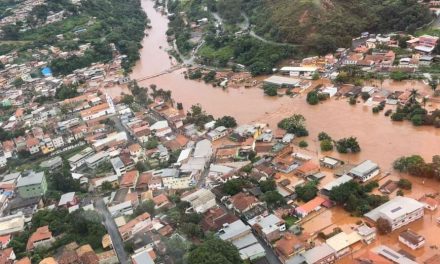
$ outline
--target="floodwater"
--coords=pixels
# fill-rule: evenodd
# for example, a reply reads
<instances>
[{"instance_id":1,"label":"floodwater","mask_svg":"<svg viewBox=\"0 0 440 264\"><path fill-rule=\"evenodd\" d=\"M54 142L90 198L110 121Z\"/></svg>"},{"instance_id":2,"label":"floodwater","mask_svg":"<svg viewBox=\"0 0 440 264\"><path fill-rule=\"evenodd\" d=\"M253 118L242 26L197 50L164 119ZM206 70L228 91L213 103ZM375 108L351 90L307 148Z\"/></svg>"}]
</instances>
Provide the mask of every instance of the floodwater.
<instances>
[{"instance_id":1,"label":"floodwater","mask_svg":"<svg viewBox=\"0 0 440 264\"><path fill-rule=\"evenodd\" d=\"M151 84L156 84L158 88L172 91L172 96L176 102L182 102L185 110L194 104L200 104L209 113L217 117L228 115L234 116L239 123L259 122L268 124L274 129L278 121L295 113L304 115L310 135L306 140L309 144L308 150L303 150L317 159L324 155L328 155L340 158L348 163L357 163L366 159L370 159L379 164L383 170L392 172L391 178L408 177L392 171L392 162L397 158L404 155L418 154L429 160L433 155L440 154L440 130L432 127L414 127L408 122L392 122L389 117L384 116L384 111L378 114L373 114L371 108L359 103L355 106L349 105L345 99L332 99L313 106L306 104L305 94L293 98L285 97L277 97L273 98L264 96L263 91L257 88L230 88L225 90L197 81L185 80L182 69L174 72L141 82L140 85L147 87ZM147 30L148 36L142 41L141 59L134 68L131 77L137 79L159 73L172 67L175 63L166 52L169 46L166 40L167 18L153 8L153 1L147 0L142 0L142 5L151 21L152 29ZM316 140L317 134L324 130L335 139L352 136L357 137L363 151L357 154L339 154L334 152L320 153L319 144ZM328 224L335 223L342 226L344 230L350 229L356 222L357 218L349 217L340 209L330 209L315 219L305 224L305 229L312 232L320 228L328 226L327 232L334 227ZM439 244L440 228L435 222L435 218L427 214L422 221L411 224L410 228L424 235L427 240L427 245L422 249L415 252L417 256L427 257L438 251L428 246ZM423 93L432 94L431 88L420 81L412 81L398 82L387 80L382 83L376 82L376 86L394 90L405 90L415 88ZM411 178L415 188L405 195L418 199L425 193L440 193L439 183L434 181ZM385 243L395 248L402 247L397 241L398 232L394 232L391 236L380 237L377 243ZM436 217L440 215L435 211ZM332 180L329 175L327 180Z\"/></svg>"}]
</instances>

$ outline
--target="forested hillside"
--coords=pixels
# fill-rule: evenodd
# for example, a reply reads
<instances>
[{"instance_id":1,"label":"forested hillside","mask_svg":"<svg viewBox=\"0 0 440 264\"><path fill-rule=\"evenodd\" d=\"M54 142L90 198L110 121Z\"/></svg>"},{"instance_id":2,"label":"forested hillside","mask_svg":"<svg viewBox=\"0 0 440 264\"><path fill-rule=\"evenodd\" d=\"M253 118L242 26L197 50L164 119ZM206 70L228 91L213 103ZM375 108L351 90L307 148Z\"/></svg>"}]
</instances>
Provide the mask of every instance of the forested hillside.
<instances>
[{"instance_id":1,"label":"forested hillside","mask_svg":"<svg viewBox=\"0 0 440 264\"><path fill-rule=\"evenodd\" d=\"M300 44L316 49L320 54L329 51L337 47L350 45L352 37L364 31L374 32L407 31L411 32L432 20L432 16L428 8L420 4L415 0L241 0L242 7L248 14L257 34L279 41ZM231 6L236 6L238 0L219 0L226 3L230 2Z\"/></svg>"}]
</instances>

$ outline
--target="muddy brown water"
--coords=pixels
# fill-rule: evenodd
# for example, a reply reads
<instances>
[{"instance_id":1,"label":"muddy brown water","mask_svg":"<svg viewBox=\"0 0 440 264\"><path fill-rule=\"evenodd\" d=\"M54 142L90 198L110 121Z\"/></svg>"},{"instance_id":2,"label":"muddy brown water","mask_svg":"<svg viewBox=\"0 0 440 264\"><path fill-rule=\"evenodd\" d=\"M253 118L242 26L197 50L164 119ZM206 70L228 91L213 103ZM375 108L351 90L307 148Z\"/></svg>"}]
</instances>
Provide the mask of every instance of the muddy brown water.
<instances>
[{"instance_id":1,"label":"muddy brown water","mask_svg":"<svg viewBox=\"0 0 440 264\"><path fill-rule=\"evenodd\" d=\"M269 124L272 129L276 129L276 123L281 119L296 113L304 115L310 136L304 139L309 143L308 150L301 150L317 158L324 155L328 155L340 158L346 162L357 163L366 159L370 159L380 164L382 171L391 171L394 178L409 177L392 171L392 163L396 158L404 155L419 154L429 160L434 154L440 154L440 130L432 127L414 127L408 122L395 123L382 113L372 115L371 108L359 104L352 106L344 99L332 99L315 106L307 105L304 94L294 98L284 97L271 98L264 95L262 90L257 88L232 88L224 90L220 88L215 88L202 82L185 80L182 69L174 72L141 82L140 84L147 87L151 84L155 84L160 88L172 91L173 98L178 102L182 102L186 109L195 104L200 104L209 113L217 117L228 115L234 116L239 123L261 122ZM152 1L142 0L142 5L151 21L152 28L147 30L148 36L142 41L141 59L134 68L131 77L137 79L162 72L175 65L175 61L171 60L165 50L169 48L165 35L168 21L166 17L155 10ZM419 260L424 259L440 251L429 247L433 245L440 246L440 228L435 222L435 217L439 216L438 212L426 214L423 221L411 224L410 228L426 237L428 243L423 249L411 252L417 256ZM320 153L319 144L316 140L317 134L322 131L328 132L334 139L351 136L357 137L363 151L357 154L339 154L334 152ZM304 225L305 231L313 232L327 225L330 232L335 225L341 226L345 231L351 229L359 218L349 217L339 207L326 212ZM440 191L439 182L410 178L414 184L413 190L405 195L415 198L419 198L426 193L435 193ZM387 80L381 84L376 81L376 86L394 90L405 90L415 88L427 94L432 93L428 86L419 81L396 82ZM379 238L375 245L383 243L395 248L405 248L397 242L398 231L391 235ZM373 246L368 246L354 254L359 254ZM349 264L351 257L340 261ZM330 175L326 181L331 180Z\"/></svg>"}]
</instances>

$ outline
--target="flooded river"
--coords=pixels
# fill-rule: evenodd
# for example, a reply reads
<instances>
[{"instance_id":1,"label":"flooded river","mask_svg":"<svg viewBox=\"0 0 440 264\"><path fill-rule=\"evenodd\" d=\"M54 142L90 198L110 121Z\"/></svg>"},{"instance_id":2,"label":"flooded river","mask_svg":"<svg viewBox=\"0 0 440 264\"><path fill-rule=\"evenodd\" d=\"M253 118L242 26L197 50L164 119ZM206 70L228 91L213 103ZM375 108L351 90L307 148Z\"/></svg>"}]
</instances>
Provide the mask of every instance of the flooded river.
<instances>
[{"instance_id":1,"label":"flooded river","mask_svg":"<svg viewBox=\"0 0 440 264\"><path fill-rule=\"evenodd\" d=\"M295 113L299 113L305 116L310 136L304 140L309 142L308 152L320 155L331 155L352 163L356 163L366 159L370 159L380 164L383 171L391 171L392 163L396 158L404 155L419 154L429 160L434 154L440 154L440 130L432 127L414 127L408 122L393 123L389 117L385 117L382 112L378 114L372 114L371 108L358 104L352 107L345 99L337 100L333 99L315 106L307 105L304 94L295 98L283 97L271 98L264 95L261 89L255 88L230 88L225 90L213 87L202 82L186 80L183 74L184 70L180 70L141 82L140 85L147 87L151 84L155 84L160 88L172 91L173 98L178 102L182 102L186 110L193 104L200 104L209 113L217 117L228 115L234 116L239 123L261 122L269 124L271 128L275 128L277 122L286 117ZM155 10L153 6L153 1L147 0L142 0L142 5L150 20L152 28L147 30L148 36L142 41L141 59L134 68L131 78L138 79L165 71L176 64L172 61L166 51L169 47L165 35L168 21L166 17ZM351 136L357 137L362 149L361 153L354 155L342 155L335 153L320 153L319 147L316 141L317 134L323 130L336 139ZM343 218L345 214L341 209L329 212L323 217L307 223L305 228L312 232L314 227L321 227L336 222L346 228L356 221L352 218ZM440 228L435 224L430 216L425 216L425 220L411 226L417 231L425 230L424 234L431 245L435 245L440 234ZM420 92L430 94L428 86L419 81L398 82L386 81L381 84L375 83L379 87L387 88L391 90L402 90L417 88ZM406 195L419 199L424 193L440 192L439 183L411 178L414 183L414 190ZM378 240L397 247L395 235ZM426 246L425 251L431 255L433 250ZM402 177L394 172L390 177ZM418 250L418 256L427 255Z\"/></svg>"}]
</instances>

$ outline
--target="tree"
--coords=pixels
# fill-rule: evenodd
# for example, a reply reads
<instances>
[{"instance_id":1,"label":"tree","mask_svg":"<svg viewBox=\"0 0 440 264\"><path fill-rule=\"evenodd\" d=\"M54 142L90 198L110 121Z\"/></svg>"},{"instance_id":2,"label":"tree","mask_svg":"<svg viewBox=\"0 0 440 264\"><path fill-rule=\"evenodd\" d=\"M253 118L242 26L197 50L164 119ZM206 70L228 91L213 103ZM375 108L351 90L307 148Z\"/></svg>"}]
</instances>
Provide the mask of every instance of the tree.
<instances>
[{"instance_id":1,"label":"tree","mask_svg":"<svg viewBox=\"0 0 440 264\"><path fill-rule=\"evenodd\" d=\"M275 191L269 191L264 194L263 199L267 204L270 208L276 208L280 206L285 204L285 201L283 197L278 191L274 190Z\"/></svg>"},{"instance_id":2,"label":"tree","mask_svg":"<svg viewBox=\"0 0 440 264\"><path fill-rule=\"evenodd\" d=\"M320 142L320 145L321 151L329 151L333 150L333 144L331 140L325 139Z\"/></svg>"},{"instance_id":3,"label":"tree","mask_svg":"<svg viewBox=\"0 0 440 264\"><path fill-rule=\"evenodd\" d=\"M361 94L361 98L365 101L366 101L370 98L370 94L367 92L362 92Z\"/></svg>"},{"instance_id":4,"label":"tree","mask_svg":"<svg viewBox=\"0 0 440 264\"><path fill-rule=\"evenodd\" d=\"M269 191L273 191L276 190L276 184L275 180L271 179L268 180L259 182L259 186L262 192L265 193Z\"/></svg>"},{"instance_id":5,"label":"tree","mask_svg":"<svg viewBox=\"0 0 440 264\"><path fill-rule=\"evenodd\" d=\"M339 153L346 153L350 152L352 153L356 153L361 151L361 149L355 137L348 137L350 138L345 138L341 139L336 142L336 148Z\"/></svg>"},{"instance_id":6,"label":"tree","mask_svg":"<svg viewBox=\"0 0 440 264\"><path fill-rule=\"evenodd\" d=\"M319 141L326 140L332 140L332 138L325 132L320 132L318 135L318 139Z\"/></svg>"},{"instance_id":7,"label":"tree","mask_svg":"<svg viewBox=\"0 0 440 264\"><path fill-rule=\"evenodd\" d=\"M386 219L381 217L377 219L376 224L378 231L381 235L384 235L389 233L393 230L392 229L390 222Z\"/></svg>"},{"instance_id":8,"label":"tree","mask_svg":"<svg viewBox=\"0 0 440 264\"><path fill-rule=\"evenodd\" d=\"M430 81L429 79L429 84L432 90L435 91L436 91L438 84L438 79L431 79Z\"/></svg>"},{"instance_id":9,"label":"tree","mask_svg":"<svg viewBox=\"0 0 440 264\"><path fill-rule=\"evenodd\" d=\"M55 97L56 99L63 100L70 98L72 98L78 96L79 94L77 91L77 86L75 85L62 85L56 90Z\"/></svg>"},{"instance_id":10,"label":"tree","mask_svg":"<svg viewBox=\"0 0 440 264\"><path fill-rule=\"evenodd\" d=\"M304 148L308 147L308 143L306 141L302 140L303 141L300 141L298 145L300 148Z\"/></svg>"},{"instance_id":11,"label":"tree","mask_svg":"<svg viewBox=\"0 0 440 264\"><path fill-rule=\"evenodd\" d=\"M317 182L313 181L309 181L311 182L308 182L302 186L296 186L295 188L295 192L298 196L298 199L303 200L301 201L307 202L311 200L316 197L317 193L318 193Z\"/></svg>"},{"instance_id":12,"label":"tree","mask_svg":"<svg viewBox=\"0 0 440 264\"><path fill-rule=\"evenodd\" d=\"M409 180L405 179L400 179L397 184L398 187L405 190L411 190L412 188L412 184Z\"/></svg>"},{"instance_id":13,"label":"tree","mask_svg":"<svg viewBox=\"0 0 440 264\"><path fill-rule=\"evenodd\" d=\"M237 126L237 123L234 117L228 116L223 116L223 117L216 120L215 127L223 126L227 128L233 128Z\"/></svg>"},{"instance_id":14,"label":"tree","mask_svg":"<svg viewBox=\"0 0 440 264\"><path fill-rule=\"evenodd\" d=\"M316 91L311 91L309 92L308 92L306 100L310 105L315 105L319 103L319 99L318 94Z\"/></svg>"},{"instance_id":15,"label":"tree","mask_svg":"<svg viewBox=\"0 0 440 264\"><path fill-rule=\"evenodd\" d=\"M125 104L130 106L130 105L134 103L134 97L131 95L124 94L121 100L121 103Z\"/></svg>"},{"instance_id":16,"label":"tree","mask_svg":"<svg viewBox=\"0 0 440 264\"><path fill-rule=\"evenodd\" d=\"M149 200L142 203L136 208L134 212L134 216L138 216L146 212L153 216L155 215L155 204L153 200Z\"/></svg>"},{"instance_id":17,"label":"tree","mask_svg":"<svg viewBox=\"0 0 440 264\"><path fill-rule=\"evenodd\" d=\"M264 89L264 93L269 96L276 96L278 94L277 89L277 87L273 85L266 85L262 88Z\"/></svg>"},{"instance_id":18,"label":"tree","mask_svg":"<svg viewBox=\"0 0 440 264\"><path fill-rule=\"evenodd\" d=\"M319 80L320 76L318 72L314 72L312 76L312 80Z\"/></svg>"},{"instance_id":19,"label":"tree","mask_svg":"<svg viewBox=\"0 0 440 264\"><path fill-rule=\"evenodd\" d=\"M288 133L292 133L299 137L306 136L308 135L308 132L305 127L305 117L299 114L295 114L291 116L282 120L278 123L278 127L287 131Z\"/></svg>"},{"instance_id":20,"label":"tree","mask_svg":"<svg viewBox=\"0 0 440 264\"><path fill-rule=\"evenodd\" d=\"M101 186L101 190L104 192L108 192L113 190L114 189L112 183L108 181L104 181Z\"/></svg>"},{"instance_id":21,"label":"tree","mask_svg":"<svg viewBox=\"0 0 440 264\"><path fill-rule=\"evenodd\" d=\"M223 186L223 190L226 194L233 195L239 193L246 184L246 183L244 180L240 179L234 179L227 181Z\"/></svg>"},{"instance_id":22,"label":"tree","mask_svg":"<svg viewBox=\"0 0 440 264\"><path fill-rule=\"evenodd\" d=\"M196 246L189 252L188 257L188 263L195 264L242 264L243 262L241 259L237 248L229 242L222 240L218 238L210 237L204 241L200 244Z\"/></svg>"}]
</instances>

